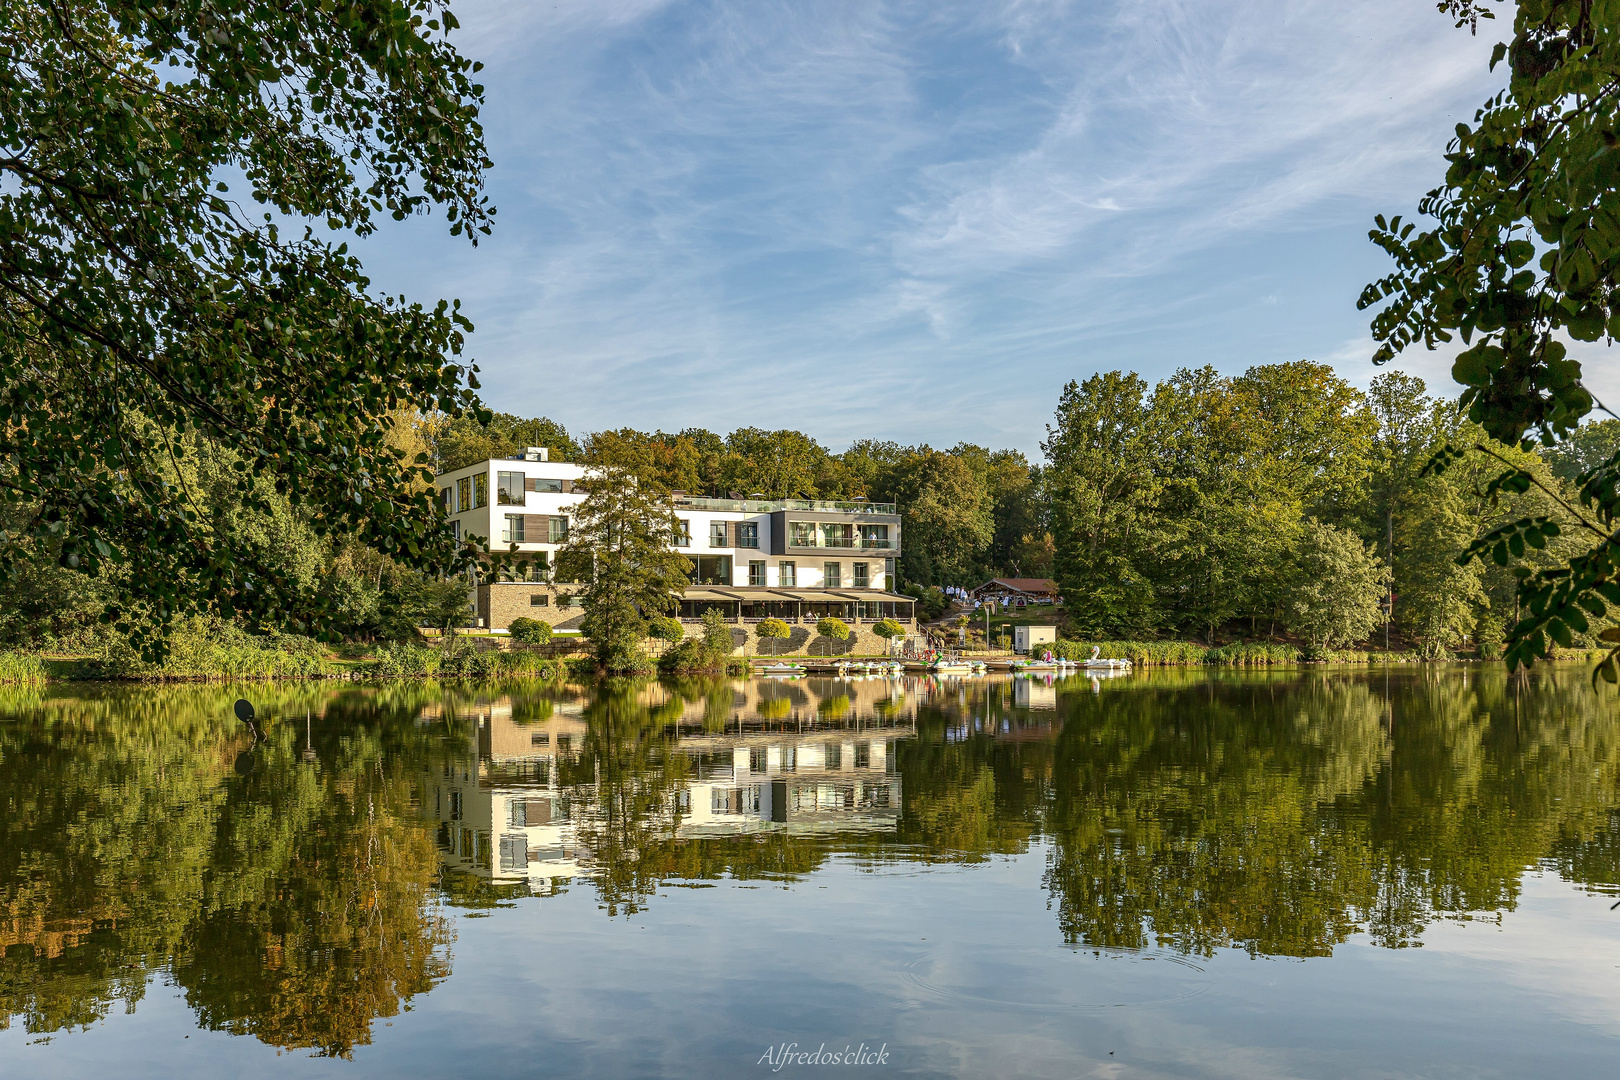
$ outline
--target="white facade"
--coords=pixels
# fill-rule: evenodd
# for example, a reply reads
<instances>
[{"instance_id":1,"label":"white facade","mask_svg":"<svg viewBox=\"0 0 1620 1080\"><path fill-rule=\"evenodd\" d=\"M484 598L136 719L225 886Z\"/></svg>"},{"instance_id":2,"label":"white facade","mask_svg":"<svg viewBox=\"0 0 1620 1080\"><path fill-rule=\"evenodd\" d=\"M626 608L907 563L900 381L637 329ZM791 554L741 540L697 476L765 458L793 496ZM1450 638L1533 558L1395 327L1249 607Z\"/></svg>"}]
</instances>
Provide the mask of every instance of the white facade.
<instances>
[{"instance_id":1,"label":"white facade","mask_svg":"<svg viewBox=\"0 0 1620 1080\"><path fill-rule=\"evenodd\" d=\"M892 507L856 502L840 503L793 500L724 500L676 496L674 510L684 529L678 550L694 560L693 583L738 588L871 590L880 593L893 587L901 524ZM543 450L512 459L491 459L437 477L438 496L460 537L486 537L493 551L507 552L512 545L546 569L556 567L556 552L566 538L574 508L583 498L584 466L547 460Z\"/></svg>"}]
</instances>

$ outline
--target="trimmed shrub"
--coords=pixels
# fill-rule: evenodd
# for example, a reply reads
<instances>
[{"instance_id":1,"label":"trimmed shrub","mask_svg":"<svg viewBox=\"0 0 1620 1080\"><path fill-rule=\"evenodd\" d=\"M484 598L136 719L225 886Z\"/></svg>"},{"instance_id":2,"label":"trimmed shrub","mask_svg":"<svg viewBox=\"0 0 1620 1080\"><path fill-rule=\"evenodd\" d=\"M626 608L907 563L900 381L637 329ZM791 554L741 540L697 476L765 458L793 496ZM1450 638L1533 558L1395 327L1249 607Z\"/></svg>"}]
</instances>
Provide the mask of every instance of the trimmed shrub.
<instances>
[{"instance_id":1,"label":"trimmed shrub","mask_svg":"<svg viewBox=\"0 0 1620 1080\"><path fill-rule=\"evenodd\" d=\"M905 636L906 631L904 626L894 619L886 618L880 620L872 626L872 633L887 640Z\"/></svg>"},{"instance_id":2,"label":"trimmed shrub","mask_svg":"<svg viewBox=\"0 0 1620 1080\"><path fill-rule=\"evenodd\" d=\"M528 645L544 645L552 639L552 626L542 621L525 617L520 617L512 621L508 629L510 638L519 644Z\"/></svg>"},{"instance_id":3,"label":"trimmed shrub","mask_svg":"<svg viewBox=\"0 0 1620 1080\"><path fill-rule=\"evenodd\" d=\"M762 642L769 640L773 642L779 640L785 640L791 637L791 628L782 620L774 618L768 618L760 621L754 628L755 635ZM771 653L775 653L774 644Z\"/></svg>"},{"instance_id":4,"label":"trimmed shrub","mask_svg":"<svg viewBox=\"0 0 1620 1080\"><path fill-rule=\"evenodd\" d=\"M833 617L825 617L817 621L816 627L817 635L841 641L847 641L851 633L850 627L840 619Z\"/></svg>"}]
</instances>

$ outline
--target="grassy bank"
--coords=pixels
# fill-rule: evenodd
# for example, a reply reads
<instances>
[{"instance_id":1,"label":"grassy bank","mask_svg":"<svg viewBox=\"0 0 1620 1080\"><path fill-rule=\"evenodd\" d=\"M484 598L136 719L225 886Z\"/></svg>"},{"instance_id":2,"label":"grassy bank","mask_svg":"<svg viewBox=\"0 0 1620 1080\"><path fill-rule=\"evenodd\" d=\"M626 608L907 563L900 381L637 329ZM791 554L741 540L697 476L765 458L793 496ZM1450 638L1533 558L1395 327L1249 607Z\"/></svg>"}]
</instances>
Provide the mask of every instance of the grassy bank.
<instances>
[{"instance_id":1,"label":"grassy bank","mask_svg":"<svg viewBox=\"0 0 1620 1080\"><path fill-rule=\"evenodd\" d=\"M196 619L180 624L168 639L169 653L161 662L149 662L123 637L112 637L90 656L67 660L26 653L0 653L0 682L44 682L50 679L150 682L217 682L251 680L361 678L486 679L512 677L552 680L589 673L576 658L553 658L525 650L480 649L464 638L445 644L385 643L363 651L349 645L338 658L326 644L295 635L251 635L234 626L214 620Z\"/></svg>"}]
</instances>

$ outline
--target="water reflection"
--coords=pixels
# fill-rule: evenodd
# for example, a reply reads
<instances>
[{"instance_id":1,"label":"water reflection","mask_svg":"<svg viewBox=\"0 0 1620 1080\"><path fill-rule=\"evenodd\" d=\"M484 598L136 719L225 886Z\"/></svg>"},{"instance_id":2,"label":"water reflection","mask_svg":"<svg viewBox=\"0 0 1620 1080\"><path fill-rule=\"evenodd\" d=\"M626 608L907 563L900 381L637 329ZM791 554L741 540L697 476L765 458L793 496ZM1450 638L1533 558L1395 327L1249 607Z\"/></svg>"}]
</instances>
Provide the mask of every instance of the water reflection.
<instances>
[{"instance_id":1,"label":"water reflection","mask_svg":"<svg viewBox=\"0 0 1620 1080\"><path fill-rule=\"evenodd\" d=\"M469 709L465 758L443 762L428 779L438 844L448 869L543 894L581 874L613 876L616 862L639 859L647 843L782 835L819 836L848 832L896 832L902 798L893 745L916 732L888 681L809 680L801 683L647 684L568 701L503 694ZM635 748L656 731L658 745L642 755Z\"/></svg>"},{"instance_id":2,"label":"water reflection","mask_svg":"<svg viewBox=\"0 0 1620 1080\"><path fill-rule=\"evenodd\" d=\"M1393 949L1417 944L1435 919L1511 918L1526 869L1542 868L1584 888L1613 892L1620 875L1616 708L1573 666L1510 680L1504 671L1459 668L1401 672L1143 673L1111 680L1030 678L727 680L575 686L253 687L261 738L230 716L235 690L203 688L29 692L0 698L0 945L0 1024L50 1034L140 1004L154 975L175 984L202 1027L250 1035L275 1046L343 1057L453 971L453 912L511 906L521 897L584 892L611 918L642 910L671 885L733 880L800 881L834 858L870 869L922 863L967 876L996 858L1041 859L1053 935L1025 958L1029 988L1044 986L1046 965L1083 962L1036 949L1062 940L1098 959L1132 953L1163 958L1164 995L1197 985L1198 958L1231 947L1256 955L1327 956L1355 933ZM947 972L912 970L919 985L947 985Z\"/></svg>"}]
</instances>

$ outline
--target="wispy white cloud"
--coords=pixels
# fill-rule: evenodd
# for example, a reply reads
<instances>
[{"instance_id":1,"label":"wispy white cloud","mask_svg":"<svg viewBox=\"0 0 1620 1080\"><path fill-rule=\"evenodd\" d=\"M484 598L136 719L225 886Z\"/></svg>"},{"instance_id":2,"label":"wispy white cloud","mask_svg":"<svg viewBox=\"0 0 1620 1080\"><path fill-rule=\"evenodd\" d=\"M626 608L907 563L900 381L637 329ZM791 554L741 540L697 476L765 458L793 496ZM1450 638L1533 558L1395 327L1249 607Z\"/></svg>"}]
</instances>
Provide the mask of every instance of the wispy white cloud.
<instances>
[{"instance_id":1,"label":"wispy white cloud","mask_svg":"<svg viewBox=\"0 0 1620 1080\"><path fill-rule=\"evenodd\" d=\"M1108 5L1011 0L1000 4L809 3L776 5L584 0L550 5L489 2L465 14L464 49L486 60L498 234L473 254L419 223L371 247L380 280L418 295L461 295L479 326L473 342L497 408L552 415L574 427L796 425L834 444L869 434L950 444L964 437L1034 450L1061 383L1101 367L1127 366L1157 377L1186 362L1228 366L1333 353L1366 326L1353 298L1381 264L1362 238L1372 212L1404 209L1439 175L1439 150L1454 120L1486 96L1488 40L1472 40L1427 7L1394 0L1350 6L1300 0L1136 0Z\"/></svg>"}]
</instances>

